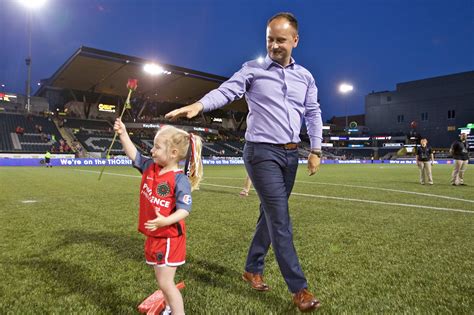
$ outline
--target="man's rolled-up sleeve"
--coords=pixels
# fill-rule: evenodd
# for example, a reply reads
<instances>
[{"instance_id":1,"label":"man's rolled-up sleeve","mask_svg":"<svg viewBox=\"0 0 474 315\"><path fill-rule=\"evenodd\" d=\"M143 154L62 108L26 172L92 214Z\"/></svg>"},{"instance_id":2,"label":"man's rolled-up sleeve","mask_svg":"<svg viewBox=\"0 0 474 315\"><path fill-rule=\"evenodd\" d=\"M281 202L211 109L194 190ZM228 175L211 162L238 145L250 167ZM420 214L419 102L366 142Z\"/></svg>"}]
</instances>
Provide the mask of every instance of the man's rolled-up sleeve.
<instances>
[{"instance_id":1,"label":"man's rolled-up sleeve","mask_svg":"<svg viewBox=\"0 0 474 315\"><path fill-rule=\"evenodd\" d=\"M249 84L250 73L245 65L230 78L219 86L218 88L211 91L204 96L199 102L203 104L203 111L208 112L217 109L243 97L246 91Z\"/></svg>"},{"instance_id":2,"label":"man's rolled-up sleeve","mask_svg":"<svg viewBox=\"0 0 474 315\"><path fill-rule=\"evenodd\" d=\"M309 138L310 138L311 149L320 149L323 137L322 136L322 126L323 126L320 106L317 95L318 94L318 90L315 83L314 78L311 77L310 83L309 83L305 101L305 111L304 115Z\"/></svg>"}]
</instances>

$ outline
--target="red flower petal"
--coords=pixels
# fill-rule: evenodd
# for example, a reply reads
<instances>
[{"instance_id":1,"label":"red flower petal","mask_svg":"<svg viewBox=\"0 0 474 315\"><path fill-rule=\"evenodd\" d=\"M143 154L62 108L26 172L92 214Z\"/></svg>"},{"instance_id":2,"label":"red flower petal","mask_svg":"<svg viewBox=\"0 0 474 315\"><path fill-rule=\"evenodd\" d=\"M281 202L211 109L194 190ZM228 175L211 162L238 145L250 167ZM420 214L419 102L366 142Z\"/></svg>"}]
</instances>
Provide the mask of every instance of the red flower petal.
<instances>
[{"instance_id":1,"label":"red flower petal","mask_svg":"<svg viewBox=\"0 0 474 315\"><path fill-rule=\"evenodd\" d=\"M128 79L127 88L132 90L136 90L138 85L138 80L136 79Z\"/></svg>"}]
</instances>

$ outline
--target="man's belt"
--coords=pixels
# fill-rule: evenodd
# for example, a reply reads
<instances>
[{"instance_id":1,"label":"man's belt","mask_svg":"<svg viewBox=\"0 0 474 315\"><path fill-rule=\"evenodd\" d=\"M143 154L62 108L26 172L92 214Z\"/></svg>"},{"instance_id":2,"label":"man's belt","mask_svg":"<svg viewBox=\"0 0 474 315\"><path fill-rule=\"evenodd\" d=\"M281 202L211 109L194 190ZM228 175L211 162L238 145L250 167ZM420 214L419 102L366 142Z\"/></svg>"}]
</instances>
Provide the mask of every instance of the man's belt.
<instances>
[{"instance_id":1,"label":"man's belt","mask_svg":"<svg viewBox=\"0 0 474 315\"><path fill-rule=\"evenodd\" d=\"M297 149L298 145L297 143L287 143L285 144L270 144L270 145L282 148L286 150L292 150Z\"/></svg>"}]
</instances>

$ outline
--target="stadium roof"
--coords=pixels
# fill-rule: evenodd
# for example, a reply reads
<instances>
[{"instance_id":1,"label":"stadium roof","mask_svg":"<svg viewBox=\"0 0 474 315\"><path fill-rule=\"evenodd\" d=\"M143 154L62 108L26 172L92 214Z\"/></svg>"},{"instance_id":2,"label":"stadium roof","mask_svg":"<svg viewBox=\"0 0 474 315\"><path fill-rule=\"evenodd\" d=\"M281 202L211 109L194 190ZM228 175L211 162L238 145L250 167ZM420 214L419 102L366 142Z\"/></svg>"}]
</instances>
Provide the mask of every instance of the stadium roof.
<instances>
[{"instance_id":1,"label":"stadium roof","mask_svg":"<svg viewBox=\"0 0 474 315\"><path fill-rule=\"evenodd\" d=\"M41 96L48 87L75 90L100 94L121 96L126 97L128 92L126 85L129 78L135 78L139 80L137 94L153 101L168 102L185 105L195 102L211 90L217 87L228 78L211 74L167 64L160 64L166 73L153 76L143 70L145 64L153 63L153 61L135 57L82 46L42 85L35 95ZM247 104L243 98L228 105L223 109L231 109L243 112L247 112Z\"/></svg>"}]
</instances>

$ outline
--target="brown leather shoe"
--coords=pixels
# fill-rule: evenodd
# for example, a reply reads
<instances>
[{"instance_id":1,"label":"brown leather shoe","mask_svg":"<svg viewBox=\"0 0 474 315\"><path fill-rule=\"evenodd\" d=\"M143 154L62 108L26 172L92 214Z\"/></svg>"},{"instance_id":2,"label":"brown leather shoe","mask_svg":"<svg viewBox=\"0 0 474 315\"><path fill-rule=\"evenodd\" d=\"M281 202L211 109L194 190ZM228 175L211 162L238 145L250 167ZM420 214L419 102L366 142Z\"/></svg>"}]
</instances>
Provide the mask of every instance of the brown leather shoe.
<instances>
[{"instance_id":1,"label":"brown leather shoe","mask_svg":"<svg viewBox=\"0 0 474 315\"><path fill-rule=\"evenodd\" d=\"M262 275L256 273L244 272L242 276L242 279L250 284L253 289L260 291L267 291L269 290L269 286L265 283L263 281Z\"/></svg>"},{"instance_id":2,"label":"brown leather shoe","mask_svg":"<svg viewBox=\"0 0 474 315\"><path fill-rule=\"evenodd\" d=\"M298 308L301 312L310 312L317 309L322 305L320 303L306 288L301 290L293 295L293 301L294 303Z\"/></svg>"}]
</instances>

